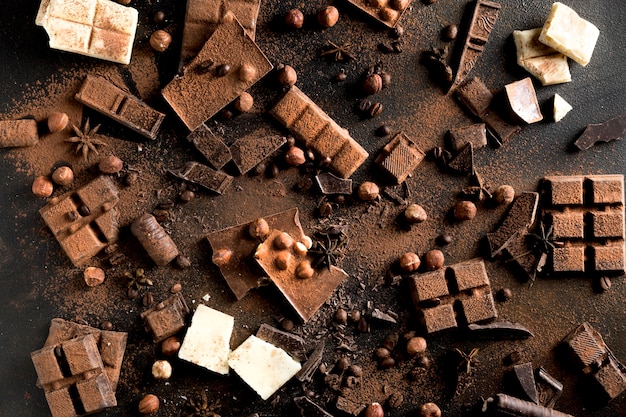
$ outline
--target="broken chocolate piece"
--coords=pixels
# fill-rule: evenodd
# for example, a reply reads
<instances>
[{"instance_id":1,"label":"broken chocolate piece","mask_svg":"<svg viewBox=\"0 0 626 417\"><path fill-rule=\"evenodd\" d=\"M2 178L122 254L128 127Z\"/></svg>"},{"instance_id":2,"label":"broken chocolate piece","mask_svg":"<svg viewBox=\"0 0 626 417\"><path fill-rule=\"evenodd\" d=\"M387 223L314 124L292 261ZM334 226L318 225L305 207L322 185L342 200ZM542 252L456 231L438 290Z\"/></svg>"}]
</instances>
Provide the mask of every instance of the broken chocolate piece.
<instances>
[{"instance_id":1,"label":"broken chocolate piece","mask_svg":"<svg viewBox=\"0 0 626 417\"><path fill-rule=\"evenodd\" d=\"M483 324L469 323L468 328L472 336L479 338L499 340L513 340L526 339L535 335L521 324L508 322L495 322L493 323Z\"/></svg>"},{"instance_id":2,"label":"broken chocolate piece","mask_svg":"<svg viewBox=\"0 0 626 417\"><path fill-rule=\"evenodd\" d=\"M267 58L245 31L232 12L227 12L222 19L222 22L205 44L200 52L185 69L182 75L177 75L162 91L162 95L186 126L193 131L253 85L270 71L273 67ZM215 68L226 64L231 70L223 76L217 70L205 68L209 62L214 63Z\"/></svg>"},{"instance_id":3,"label":"broken chocolate piece","mask_svg":"<svg viewBox=\"0 0 626 417\"><path fill-rule=\"evenodd\" d=\"M272 154L286 143L286 137L278 135L262 135L256 132L249 135L239 138L230 148L233 160L241 175L246 173Z\"/></svg>"},{"instance_id":4,"label":"broken chocolate piece","mask_svg":"<svg viewBox=\"0 0 626 417\"><path fill-rule=\"evenodd\" d=\"M487 239L489 244L491 257L495 257L507 248L507 244L514 236L518 232L524 235L530 231L534 226L536 222L536 217L539 200L539 194L535 192L525 192L516 197L511 206L505 215L499 227L495 232L487 234Z\"/></svg>"},{"instance_id":5,"label":"broken chocolate piece","mask_svg":"<svg viewBox=\"0 0 626 417\"><path fill-rule=\"evenodd\" d=\"M116 86L104 78L99 76L94 76L88 75L85 79L79 91L75 96L76 100L85 105L109 117L136 132L152 140L156 139L160 126L166 115L155 110L132 95Z\"/></svg>"},{"instance_id":6,"label":"broken chocolate piece","mask_svg":"<svg viewBox=\"0 0 626 417\"><path fill-rule=\"evenodd\" d=\"M394 28L398 23L402 15L410 6L411 0L406 1L384 2L374 2L366 0L348 0L348 2L356 7L364 13L372 17L380 23L390 28Z\"/></svg>"},{"instance_id":7,"label":"broken chocolate piece","mask_svg":"<svg viewBox=\"0 0 626 417\"><path fill-rule=\"evenodd\" d=\"M535 373L535 380L538 392L539 405L540 404L548 408L553 408L563 391L563 384L550 375L543 367L538 367Z\"/></svg>"},{"instance_id":8,"label":"broken chocolate piece","mask_svg":"<svg viewBox=\"0 0 626 417\"><path fill-rule=\"evenodd\" d=\"M293 400L297 407L302 417L333 417L332 415L323 409L318 405L305 396L295 397L294 396Z\"/></svg>"},{"instance_id":9,"label":"broken chocolate piece","mask_svg":"<svg viewBox=\"0 0 626 417\"><path fill-rule=\"evenodd\" d=\"M375 163L394 179L397 184L404 182L408 176L410 176L416 167L421 163L426 154L404 133L400 132L388 143L383 148L380 154L376 157Z\"/></svg>"},{"instance_id":10,"label":"broken chocolate piece","mask_svg":"<svg viewBox=\"0 0 626 417\"><path fill-rule=\"evenodd\" d=\"M221 171L215 170L205 165L193 161L186 163L181 169L176 169L168 170L169 173L180 179L193 183L218 194L223 194L233 181L233 177Z\"/></svg>"},{"instance_id":11,"label":"broken chocolate piece","mask_svg":"<svg viewBox=\"0 0 626 417\"><path fill-rule=\"evenodd\" d=\"M23 119L19 120L6 120L0 121L0 148L23 147L32 146L38 143L39 139L37 123L34 119Z\"/></svg>"},{"instance_id":12,"label":"broken chocolate piece","mask_svg":"<svg viewBox=\"0 0 626 417\"><path fill-rule=\"evenodd\" d=\"M340 178L336 176L331 173L321 173L323 174L316 175L315 179L322 193L327 195L338 194L352 194L352 180Z\"/></svg>"},{"instance_id":13,"label":"broken chocolate piece","mask_svg":"<svg viewBox=\"0 0 626 417\"><path fill-rule=\"evenodd\" d=\"M520 120L528 124L534 123L543 120L532 81L529 76L524 79L505 85L506 96L510 107L514 115Z\"/></svg>"},{"instance_id":14,"label":"broken chocolate piece","mask_svg":"<svg viewBox=\"0 0 626 417\"><path fill-rule=\"evenodd\" d=\"M342 396L338 396L336 401L335 406L338 410L354 417L360 416L365 409L367 405L357 403L347 398Z\"/></svg>"},{"instance_id":15,"label":"broken chocolate piece","mask_svg":"<svg viewBox=\"0 0 626 417\"><path fill-rule=\"evenodd\" d=\"M538 28L521 31L517 30L513 32L513 37L515 42L517 53L517 63L536 78L540 80L543 86L552 85L571 81L571 77L567 57L550 47L540 42L539 38L542 28Z\"/></svg>"},{"instance_id":16,"label":"broken chocolate piece","mask_svg":"<svg viewBox=\"0 0 626 417\"><path fill-rule=\"evenodd\" d=\"M553 100L553 116L554 122L558 122L564 118L573 108L569 103L558 94L555 93Z\"/></svg>"},{"instance_id":17,"label":"broken chocolate piece","mask_svg":"<svg viewBox=\"0 0 626 417\"><path fill-rule=\"evenodd\" d=\"M473 175L475 172L474 168L474 164L473 143L467 143L465 147L455 156L449 161L447 165L449 169L459 174L464 175Z\"/></svg>"},{"instance_id":18,"label":"broken chocolate piece","mask_svg":"<svg viewBox=\"0 0 626 417\"><path fill-rule=\"evenodd\" d=\"M457 72L451 88L454 88L462 83L473 68L480 56L497 20L501 6L497 3L485 0L477 0L472 16L468 32L460 59Z\"/></svg>"},{"instance_id":19,"label":"broken chocolate piece","mask_svg":"<svg viewBox=\"0 0 626 417\"><path fill-rule=\"evenodd\" d=\"M186 320L190 311L180 291L149 309L141 313L141 317L144 321L146 328L152 335L155 342L159 342L181 331L186 325Z\"/></svg>"},{"instance_id":20,"label":"broken chocolate piece","mask_svg":"<svg viewBox=\"0 0 626 417\"><path fill-rule=\"evenodd\" d=\"M626 112L603 123L597 124L589 124L574 143L575 146L580 150L586 150L598 143L607 143L616 140L620 140L626 137Z\"/></svg>"},{"instance_id":21,"label":"broken chocolate piece","mask_svg":"<svg viewBox=\"0 0 626 417\"><path fill-rule=\"evenodd\" d=\"M322 361L325 346L325 342L323 341L318 344L314 350L310 355L307 361L303 364L301 369L295 377L301 382L311 382L314 374L318 369Z\"/></svg>"},{"instance_id":22,"label":"broken chocolate piece","mask_svg":"<svg viewBox=\"0 0 626 417\"><path fill-rule=\"evenodd\" d=\"M537 417L575 417L569 414L568 414L544 407L540 405L503 394L497 394L495 398L489 398L487 401L490 407L501 413L511 416L518 417L526 417L530 416Z\"/></svg>"},{"instance_id":23,"label":"broken chocolate piece","mask_svg":"<svg viewBox=\"0 0 626 417\"><path fill-rule=\"evenodd\" d=\"M374 308L370 314L371 318L380 322L392 324L396 324L397 320L389 314L386 313L377 308Z\"/></svg>"},{"instance_id":24,"label":"broken chocolate piece","mask_svg":"<svg viewBox=\"0 0 626 417\"><path fill-rule=\"evenodd\" d=\"M295 359L299 361L303 361L307 359L306 354L306 347L304 339L301 337L292 333L282 331L266 324L262 324L256 334L257 337L282 349Z\"/></svg>"},{"instance_id":25,"label":"broken chocolate piece","mask_svg":"<svg viewBox=\"0 0 626 417\"><path fill-rule=\"evenodd\" d=\"M479 123L448 130L451 147L456 152L461 151L468 143L472 144L474 151L487 145L486 128L484 123Z\"/></svg>"},{"instance_id":26,"label":"broken chocolate piece","mask_svg":"<svg viewBox=\"0 0 626 417\"><path fill-rule=\"evenodd\" d=\"M202 124L199 128L195 130L187 136L187 140L193 143L197 150L201 152L202 154L215 170L219 170L232 159L231 152L228 146L207 127L206 124Z\"/></svg>"},{"instance_id":27,"label":"broken chocolate piece","mask_svg":"<svg viewBox=\"0 0 626 417\"><path fill-rule=\"evenodd\" d=\"M528 362L523 364L513 365L513 373L522 390L526 397L534 403L539 404L537 387L536 387L532 363Z\"/></svg>"}]
</instances>

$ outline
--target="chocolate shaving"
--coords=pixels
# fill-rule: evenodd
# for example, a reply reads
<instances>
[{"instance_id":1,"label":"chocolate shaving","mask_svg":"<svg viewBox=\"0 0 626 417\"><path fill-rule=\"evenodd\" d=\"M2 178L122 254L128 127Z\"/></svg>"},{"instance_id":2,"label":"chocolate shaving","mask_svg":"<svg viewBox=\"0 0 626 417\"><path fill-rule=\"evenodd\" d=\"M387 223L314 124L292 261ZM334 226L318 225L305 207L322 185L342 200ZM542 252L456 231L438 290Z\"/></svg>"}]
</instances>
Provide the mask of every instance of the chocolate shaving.
<instances>
[{"instance_id":1,"label":"chocolate shaving","mask_svg":"<svg viewBox=\"0 0 626 417\"><path fill-rule=\"evenodd\" d=\"M505 322L494 322L496 323L484 324L469 324L468 327L471 335L478 338L487 339L492 339L501 340L506 339L510 340L525 339L534 336L532 332L522 325L517 323Z\"/></svg>"}]
</instances>

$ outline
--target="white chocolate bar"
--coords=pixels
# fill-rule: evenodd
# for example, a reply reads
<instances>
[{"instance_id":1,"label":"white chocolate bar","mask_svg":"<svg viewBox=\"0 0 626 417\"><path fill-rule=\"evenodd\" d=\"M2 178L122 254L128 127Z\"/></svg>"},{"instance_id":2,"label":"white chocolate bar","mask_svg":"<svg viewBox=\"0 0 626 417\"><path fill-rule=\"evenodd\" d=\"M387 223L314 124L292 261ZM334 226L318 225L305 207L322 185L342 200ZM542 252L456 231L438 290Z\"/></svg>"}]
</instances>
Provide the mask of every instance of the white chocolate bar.
<instances>
[{"instance_id":1,"label":"white chocolate bar","mask_svg":"<svg viewBox=\"0 0 626 417\"><path fill-rule=\"evenodd\" d=\"M49 36L51 48L86 55L92 57L124 64L129 64L138 20L138 13L136 9L124 6L109 0L42 0L36 19L36 24L44 27Z\"/></svg>"},{"instance_id":2,"label":"white chocolate bar","mask_svg":"<svg viewBox=\"0 0 626 417\"><path fill-rule=\"evenodd\" d=\"M538 28L522 31L514 31L513 36L517 52L517 63L541 82L545 86L563 83L571 81L571 76L566 56L560 53L551 47L540 42L538 38L543 28Z\"/></svg>"}]
</instances>

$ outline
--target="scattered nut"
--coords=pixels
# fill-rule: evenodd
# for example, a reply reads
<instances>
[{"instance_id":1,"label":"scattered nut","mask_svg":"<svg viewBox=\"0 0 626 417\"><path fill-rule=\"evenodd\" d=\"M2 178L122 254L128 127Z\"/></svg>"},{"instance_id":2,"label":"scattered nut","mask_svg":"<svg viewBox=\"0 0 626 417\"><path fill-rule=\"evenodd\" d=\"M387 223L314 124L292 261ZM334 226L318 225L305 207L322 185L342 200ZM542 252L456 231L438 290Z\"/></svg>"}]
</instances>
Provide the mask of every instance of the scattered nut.
<instances>
[{"instance_id":1,"label":"scattered nut","mask_svg":"<svg viewBox=\"0 0 626 417\"><path fill-rule=\"evenodd\" d=\"M180 201L184 203L187 203L191 201L195 198L195 194L193 191L189 190L184 190L179 196Z\"/></svg>"},{"instance_id":2,"label":"scattered nut","mask_svg":"<svg viewBox=\"0 0 626 417\"><path fill-rule=\"evenodd\" d=\"M98 286L104 282L105 277L105 273L101 268L95 267L87 267L84 272L83 275L85 283L90 287Z\"/></svg>"},{"instance_id":3,"label":"scattered nut","mask_svg":"<svg viewBox=\"0 0 626 417\"><path fill-rule=\"evenodd\" d=\"M278 70L278 80L280 84L284 86L289 87L293 85L297 82L297 74L294 68L286 64L282 69Z\"/></svg>"},{"instance_id":4,"label":"scattered nut","mask_svg":"<svg viewBox=\"0 0 626 417\"><path fill-rule=\"evenodd\" d=\"M257 69L253 66L250 64L243 64L239 69L238 78L242 81L247 83L250 82L256 77L257 73Z\"/></svg>"},{"instance_id":5,"label":"scattered nut","mask_svg":"<svg viewBox=\"0 0 626 417\"><path fill-rule=\"evenodd\" d=\"M151 38L150 36L149 42L151 46L155 51L159 52L163 52L167 50L172 40L172 38L170 34L164 30L159 29L152 33Z\"/></svg>"},{"instance_id":6,"label":"scattered nut","mask_svg":"<svg viewBox=\"0 0 626 417\"><path fill-rule=\"evenodd\" d=\"M497 292L496 296L498 300L504 302L510 300L513 296L512 290L509 288L504 287L506 288L502 288Z\"/></svg>"},{"instance_id":7,"label":"scattered nut","mask_svg":"<svg viewBox=\"0 0 626 417\"><path fill-rule=\"evenodd\" d=\"M442 29L442 40L449 42L455 40L457 36L458 32L458 28L456 24L451 24Z\"/></svg>"},{"instance_id":8,"label":"scattered nut","mask_svg":"<svg viewBox=\"0 0 626 417\"><path fill-rule=\"evenodd\" d=\"M51 133L55 133L59 132L63 130L67 127L69 119L67 113L58 112L54 112L49 115L47 121L48 128Z\"/></svg>"},{"instance_id":9,"label":"scattered nut","mask_svg":"<svg viewBox=\"0 0 626 417\"><path fill-rule=\"evenodd\" d=\"M182 289L182 285L179 283L177 283L173 285L172 286L170 289L170 293L175 294L181 291Z\"/></svg>"},{"instance_id":10,"label":"scattered nut","mask_svg":"<svg viewBox=\"0 0 626 417\"><path fill-rule=\"evenodd\" d=\"M288 165L293 166L299 166L303 164L306 160L303 150L299 147L293 146L287 150L285 156L285 160Z\"/></svg>"},{"instance_id":11,"label":"scattered nut","mask_svg":"<svg viewBox=\"0 0 626 417\"><path fill-rule=\"evenodd\" d=\"M166 360L158 360L153 363L152 368L152 373L153 377L157 380L166 380L170 378L172 373L172 368L170 363Z\"/></svg>"},{"instance_id":12,"label":"scattered nut","mask_svg":"<svg viewBox=\"0 0 626 417\"><path fill-rule=\"evenodd\" d=\"M443 267L445 262L445 257L442 251L434 249L427 252L424 256L424 262L427 269L431 271L439 269Z\"/></svg>"},{"instance_id":13,"label":"scattered nut","mask_svg":"<svg viewBox=\"0 0 626 417\"><path fill-rule=\"evenodd\" d=\"M440 408L434 403L430 402L424 404L420 406L418 413L418 417L441 417L441 412Z\"/></svg>"},{"instance_id":14,"label":"scattered nut","mask_svg":"<svg viewBox=\"0 0 626 417\"><path fill-rule=\"evenodd\" d=\"M276 249L280 250L284 250L289 249L291 248L294 242L294 239L288 234L289 233L283 232L274 238L274 239L273 243Z\"/></svg>"},{"instance_id":15,"label":"scattered nut","mask_svg":"<svg viewBox=\"0 0 626 417\"><path fill-rule=\"evenodd\" d=\"M213 263L219 267L224 266L228 264L230 260L232 255L232 250L223 248L218 250L213 253L212 259Z\"/></svg>"},{"instance_id":16,"label":"scattered nut","mask_svg":"<svg viewBox=\"0 0 626 417\"><path fill-rule=\"evenodd\" d=\"M384 359L389 357L390 355L389 349L388 349L384 347L380 347L376 349L374 353L375 357L379 359Z\"/></svg>"},{"instance_id":17,"label":"scattered nut","mask_svg":"<svg viewBox=\"0 0 626 417\"><path fill-rule=\"evenodd\" d=\"M307 279L311 278L314 274L315 272L309 261L302 261L296 268L295 275L300 279Z\"/></svg>"},{"instance_id":18,"label":"scattered nut","mask_svg":"<svg viewBox=\"0 0 626 417\"><path fill-rule=\"evenodd\" d=\"M407 353L411 356L415 356L419 353L425 352L427 345L426 340L422 337L417 336L412 338L408 340L407 345Z\"/></svg>"},{"instance_id":19,"label":"scattered nut","mask_svg":"<svg viewBox=\"0 0 626 417\"><path fill-rule=\"evenodd\" d=\"M284 22L287 27L293 29L299 29L303 26L304 22L304 16L302 12L298 9L290 9L284 17Z\"/></svg>"},{"instance_id":20,"label":"scattered nut","mask_svg":"<svg viewBox=\"0 0 626 417\"><path fill-rule=\"evenodd\" d=\"M290 261L291 261L292 257L291 253L290 253L286 251L282 251L277 254L277 255L274 260L274 262L276 266L279 270L284 270L288 269Z\"/></svg>"},{"instance_id":21,"label":"scattered nut","mask_svg":"<svg viewBox=\"0 0 626 417\"><path fill-rule=\"evenodd\" d=\"M427 220L427 215L424 209L420 205L416 204L411 204L407 206L404 212L405 219L410 223L420 223Z\"/></svg>"},{"instance_id":22,"label":"scattered nut","mask_svg":"<svg viewBox=\"0 0 626 417\"><path fill-rule=\"evenodd\" d=\"M408 272L413 272L417 270L421 264L421 261L418 255L412 252L408 252L404 254L399 258L400 267L403 271Z\"/></svg>"},{"instance_id":23,"label":"scattered nut","mask_svg":"<svg viewBox=\"0 0 626 417\"><path fill-rule=\"evenodd\" d=\"M366 181L361 183L358 189L357 193L359 198L364 201L373 201L377 199L380 191L378 186L374 183L370 181Z\"/></svg>"},{"instance_id":24,"label":"scattered nut","mask_svg":"<svg viewBox=\"0 0 626 417\"><path fill-rule=\"evenodd\" d=\"M261 218L257 218L257 219L250 223L248 231L251 237L263 240L269 235L270 231L269 225L265 219Z\"/></svg>"},{"instance_id":25,"label":"scattered nut","mask_svg":"<svg viewBox=\"0 0 626 417\"><path fill-rule=\"evenodd\" d=\"M252 96L247 92L243 92L235 101L234 105L237 110L242 113L248 112L252 109L254 104L254 100Z\"/></svg>"},{"instance_id":26,"label":"scattered nut","mask_svg":"<svg viewBox=\"0 0 626 417\"><path fill-rule=\"evenodd\" d=\"M359 310L352 310L349 314L348 318L349 318L350 321L354 323L358 323L361 318L361 314Z\"/></svg>"},{"instance_id":27,"label":"scattered nut","mask_svg":"<svg viewBox=\"0 0 626 417\"><path fill-rule=\"evenodd\" d=\"M459 201L454 208L454 216L457 220L461 221L465 221L473 219L476 215L477 209L474 203L470 201Z\"/></svg>"},{"instance_id":28,"label":"scattered nut","mask_svg":"<svg viewBox=\"0 0 626 417\"><path fill-rule=\"evenodd\" d=\"M501 185L495 190L494 194L494 198L497 204L506 205L504 204L509 204L514 200L515 196L515 192L512 186L508 185Z\"/></svg>"},{"instance_id":29,"label":"scattered nut","mask_svg":"<svg viewBox=\"0 0 626 417\"><path fill-rule=\"evenodd\" d=\"M101 172L105 174L113 174L117 173L121 171L123 167L123 161L119 158L113 155L109 155L102 158L99 163L98 167Z\"/></svg>"},{"instance_id":30,"label":"scattered nut","mask_svg":"<svg viewBox=\"0 0 626 417\"><path fill-rule=\"evenodd\" d=\"M33 182L31 189L34 195L39 197L46 198L50 196L54 192L54 187L52 181L48 178L44 176L38 176Z\"/></svg>"},{"instance_id":31,"label":"scattered nut","mask_svg":"<svg viewBox=\"0 0 626 417\"><path fill-rule=\"evenodd\" d=\"M346 324L348 319L348 315L346 311L342 308L337 309L337 310L334 315L334 319L337 323L342 324Z\"/></svg>"},{"instance_id":32,"label":"scattered nut","mask_svg":"<svg viewBox=\"0 0 626 417\"><path fill-rule=\"evenodd\" d=\"M155 395L151 394L146 394L140 401L138 407L138 411L142 414L152 414L159 410L160 402L159 398Z\"/></svg>"},{"instance_id":33,"label":"scattered nut","mask_svg":"<svg viewBox=\"0 0 626 417\"><path fill-rule=\"evenodd\" d=\"M72 183L74 179L74 174L71 168L67 166L61 166L54 171L51 177L53 182L61 186L66 186Z\"/></svg>"},{"instance_id":34,"label":"scattered nut","mask_svg":"<svg viewBox=\"0 0 626 417\"><path fill-rule=\"evenodd\" d=\"M365 78L362 84L363 91L368 95L372 95L378 93L382 88L383 83L380 75L375 73L371 74Z\"/></svg>"},{"instance_id":35,"label":"scattered nut","mask_svg":"<svg viewBox=\"0 0 626 417\"><path fill-rule=\"evenodd\" d=\"M329 28L335 25L339 18L339 13L337 8L333 6L328 6L320 11L317 16L318 21L321 26L325 28Z\"/></svg>"},{"instance_id":36,"label":"scattered nut","mask_svg":"<svg viewBox=\"0 0 626 417\"><path fill-rule=\"evenodd\" d=\"M375 402L374 402L367 407L364 414L364 417L384 417L384 411L382 407L379 403Z\"/></svg>"}]
</instances>

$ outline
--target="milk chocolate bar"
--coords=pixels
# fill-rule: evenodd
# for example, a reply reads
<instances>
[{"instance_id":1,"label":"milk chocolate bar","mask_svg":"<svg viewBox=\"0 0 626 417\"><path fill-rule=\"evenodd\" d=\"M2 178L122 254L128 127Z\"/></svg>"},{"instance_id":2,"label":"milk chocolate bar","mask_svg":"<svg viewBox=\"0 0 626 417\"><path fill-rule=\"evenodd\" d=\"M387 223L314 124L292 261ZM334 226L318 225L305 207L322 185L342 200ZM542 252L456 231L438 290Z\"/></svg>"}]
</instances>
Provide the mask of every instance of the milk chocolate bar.
<instances>
[{"instance_id":1,"label":"milk chocolate bar","mask_svg":"<svg viewBox=\"0 0 626 417\"><path fill-rule=\"evenodd\" d=\"M36 120L32 119L23 119L19 120L6 120L0 121L0 148L21 147L32 146L38 143L39 139Z\"/></svg>"},{"instance_id":2,"label":"milk chocolate bar","mask_svg":"<svg viewBox=\"0 0 626 417\"><path fill-rule=\"evenodd\" d=\"M178 178L198 185L210 191L212 191L218 194L223 194L233 181L233 177L221 171L215 170L205 165L195 162L187 162L182 168L169 170L168 172Z\"/></svg>"},{"instance_id":3,"label":"milk chocolate bar","mask_svg":"<svg viewBox=\"0 0 626 417\"><path fill-rule=\"evenodd\" d=\"M197 150L201 152L202 154L213 167L214 168L219 170L231 160L232 156L229 147L204 124L187 136L187 140L193 143Z\"/></svg>"},{"instance_id":4,"label":"milk chocolate bar","mask_svg":"<svg viewBox=\"0 0 626 417\"><path fill-rule=\"evenodd\" d=\"M411 1L392 0L388 2L373 2L369 0L348 0L348 2L387 27L392 28L397 25L403 13L409 8Z\"/></svg>"},{"instance_id":5,"label":"milk chocolate bar","mask_svg":"<svg viewBox=\"0 0 626 417\"><path fill-rule=\"evenodd\" d=\"M138 133L150 139L155 140L165 115L155 110L132 95L116 86L102 77L88 75L82 85L75 98L79 102L107 116Z\"/></svg>"}]
</instances>

